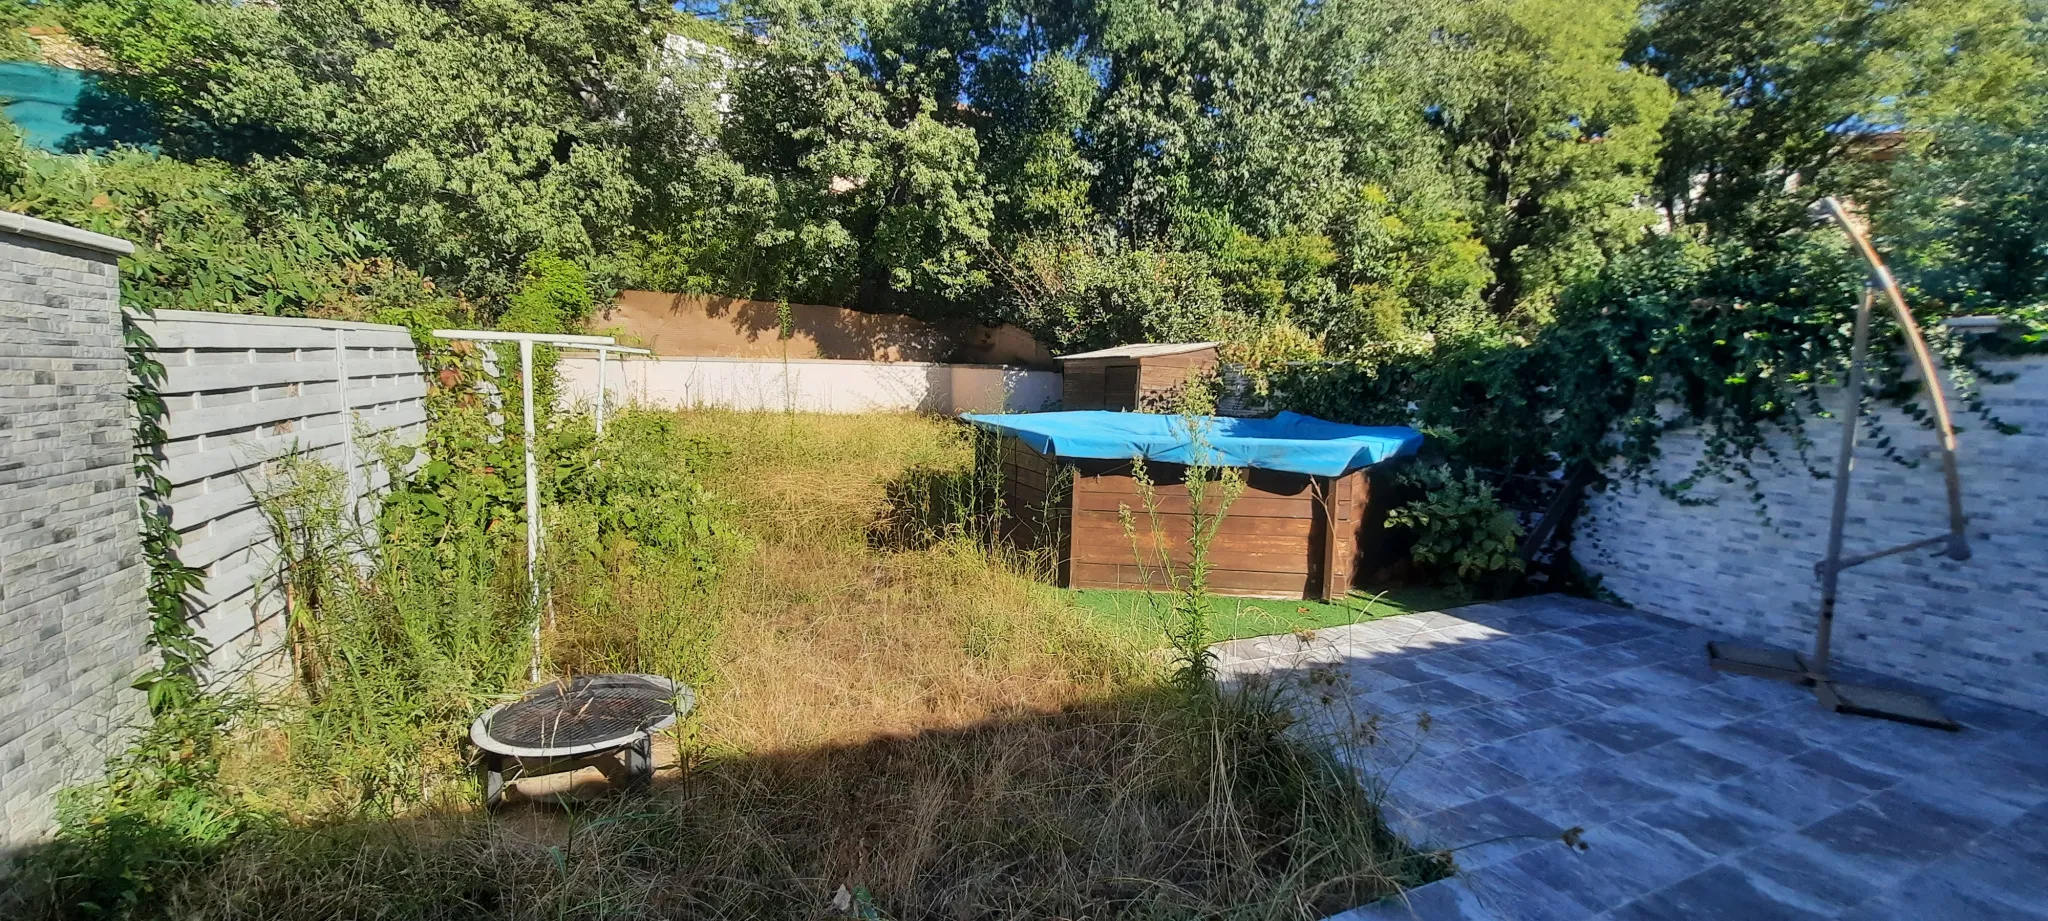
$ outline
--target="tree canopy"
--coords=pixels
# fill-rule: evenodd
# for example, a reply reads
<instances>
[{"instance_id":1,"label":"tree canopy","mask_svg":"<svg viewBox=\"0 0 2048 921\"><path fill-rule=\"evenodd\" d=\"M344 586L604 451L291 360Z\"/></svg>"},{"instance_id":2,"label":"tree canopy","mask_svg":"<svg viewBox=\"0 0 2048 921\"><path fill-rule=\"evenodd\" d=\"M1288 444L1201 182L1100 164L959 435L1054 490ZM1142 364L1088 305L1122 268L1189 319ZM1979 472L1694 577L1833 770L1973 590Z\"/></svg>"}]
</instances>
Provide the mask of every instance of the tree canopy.
<instances>
[{"instance_id":1,"label":"tree canopy","mask_svg":"<svg viewBox=\"0 0 2048 921\"><path fill-rule=\"evenodd\" d=\"M152 108L162 153L118 152L77 165L0 160L16 205L143 238L145 302L287 312L432 308L575 323L575 310L518 308L534 265L579 268L593 298L621 284L1021 324L1059 351L1141 339L1218 337L1255 368L1305 362L1337 371L1351 416L1379 403L1355 378L1426 383L1434 398L1399 395L1448 429L1521 431L1471 416L1530 362L1606 368L1597 427L1626 426L1645 396L1615 382L1657 375L1747 383L1691 387L1683 398L1770 416L1795 402L1738 367L1744 361L1797 365L1806 386L1833 339L1855 275L1804 211L1819 193L1854 200L1929 310L2029 313L2048 283L2041 12L2028 0L855 0L723 0L678 11L628 0L67 0L69 27L110 60L107 85ZM1649 343L1711 329L1703 366L1679 370L1650 357ZM1559 410L1516 398L1502 403L1552 419Z\"/></svg>"}]
</instances>

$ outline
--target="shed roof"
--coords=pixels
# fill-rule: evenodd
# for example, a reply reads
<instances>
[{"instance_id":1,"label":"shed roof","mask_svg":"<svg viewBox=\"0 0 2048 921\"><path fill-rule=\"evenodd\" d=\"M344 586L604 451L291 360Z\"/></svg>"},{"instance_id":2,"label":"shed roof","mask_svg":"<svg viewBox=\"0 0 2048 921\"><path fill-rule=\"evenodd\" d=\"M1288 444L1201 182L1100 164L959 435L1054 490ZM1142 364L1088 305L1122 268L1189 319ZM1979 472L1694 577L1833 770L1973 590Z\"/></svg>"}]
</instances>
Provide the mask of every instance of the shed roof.
<instances>
[{"instance_id":1,"label":"shed roof","mask_svg":"<svg viewBox=\"0 0 2048 921\"><path fill-rule=\"evenodd\" d=\"M1055 357L1056 362L1075 359L1128 358L1144 358L1188 353L1216 347L1220 342L1197 342L1193 343L1149 343L1131 344L1105 349Z\"/></svg>"}]
</instances>

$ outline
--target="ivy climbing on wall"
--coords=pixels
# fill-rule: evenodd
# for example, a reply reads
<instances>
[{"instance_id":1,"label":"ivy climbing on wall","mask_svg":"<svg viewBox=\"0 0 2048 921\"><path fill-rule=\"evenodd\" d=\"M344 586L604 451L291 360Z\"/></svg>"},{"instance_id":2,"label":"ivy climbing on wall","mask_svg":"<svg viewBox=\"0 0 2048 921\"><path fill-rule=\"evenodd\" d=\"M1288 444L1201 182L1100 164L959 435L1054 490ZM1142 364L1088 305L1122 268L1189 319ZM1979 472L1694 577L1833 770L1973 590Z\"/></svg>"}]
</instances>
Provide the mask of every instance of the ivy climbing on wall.
<instances>
[{"instance_id":1,"label":"ivy climbing on wall","mask_svg":"<svg viewBox=\"0 0 2048 921\"><path fill-rule=\"evenodd\" d=\"M182 540L172 523L168 502L172 485L162 472L161 446L166 440L164 421L168 411L159 389L165 374L163 365L153 357L154 341L136 320L150 316L146 308L128 308L123 311L124 344L130 378L127 394L134 411L133 471L139 494L143 553L149 570L146 594L149 617L148 644L159 652L160 662L137 678L134 687L146 691L150 713L159 715L191 705L200 695L198 672L209 650L188 620L185 595L202 587L202 570L183 564L177 553Z\"/></svg>"}]
</instances>

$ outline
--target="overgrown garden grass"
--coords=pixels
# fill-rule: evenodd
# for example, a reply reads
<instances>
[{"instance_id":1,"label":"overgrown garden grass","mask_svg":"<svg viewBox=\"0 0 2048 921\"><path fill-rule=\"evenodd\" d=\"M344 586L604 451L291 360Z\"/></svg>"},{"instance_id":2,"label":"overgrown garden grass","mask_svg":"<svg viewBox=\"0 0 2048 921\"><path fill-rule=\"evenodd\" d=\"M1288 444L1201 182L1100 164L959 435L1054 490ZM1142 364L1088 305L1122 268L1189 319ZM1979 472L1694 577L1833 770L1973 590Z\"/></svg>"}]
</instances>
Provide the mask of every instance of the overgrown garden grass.
<instances>
[{"instance_id":1,"label":"overgrown garden grass","mask_svg":"<svg viewBox=\"0 0 2048 921\"><path fill-rule=\"evenodd\" d=\"M152 781L144 809L110 786L83 791L64 842L25 868L24 917L745 918L834 916L836 891L860 892L853 909L898 918L1309 918L1331 913L1441 873L1438 858L1412 851L1384 831L1369 793L1325 749L1305 743L1278 698L1226 696L1173 683L1149 649L1163 640L1112 628L1065 593L1031 579L967 527L920 519L929 540L876 541L904 484L970 474L972 445L954 424L915 416L834 417L697 412L621 414L601 445L569 419L553 438L549 553L554 625L545 636L549 671L635 670L677 675L700 688L699 710L663 744L654 791L560 810L519 804L495 815L478 811L458 738L475 708L522 685L525 660L517 522L494 496L509 448L439 426L468 464L422 470L414 486L389 505L375 567L296 570L321 595L302 641L323 670L288 697L219 718L217 770ZM120 851L133 837L96 832L109 818L183 843L141 867ZM231 822L196 840L178 807ZM298 496L295 515L325 507ZM301 492L326 495L311 474Z\"/></svg>"}]
</instances>

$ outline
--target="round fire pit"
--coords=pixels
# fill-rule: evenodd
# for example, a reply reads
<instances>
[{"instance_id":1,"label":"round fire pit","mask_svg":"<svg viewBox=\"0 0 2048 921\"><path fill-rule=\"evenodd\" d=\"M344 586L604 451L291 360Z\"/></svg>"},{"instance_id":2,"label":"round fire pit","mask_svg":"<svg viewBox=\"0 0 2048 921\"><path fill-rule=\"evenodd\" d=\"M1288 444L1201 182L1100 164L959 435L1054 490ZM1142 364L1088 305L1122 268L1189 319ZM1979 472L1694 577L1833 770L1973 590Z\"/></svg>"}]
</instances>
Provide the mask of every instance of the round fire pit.
<instances>
[{"instance_id":1,"label":"round fire pit","mask_svg":"<svg viewBox=\"0 0 2048 921\"><path fill-rule=\"evenodd\" d=\"M488 709L472 724L471 739L481 752L485 806L500 806L509 781L595 767L615 786L642 785L652 778L652 735L692 709L695 696L688 688L664 677L636 674L587 675L534 688L515 700Z\"/></svg>"}]
</instances>

